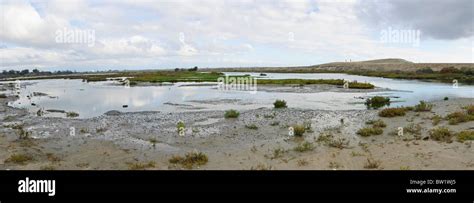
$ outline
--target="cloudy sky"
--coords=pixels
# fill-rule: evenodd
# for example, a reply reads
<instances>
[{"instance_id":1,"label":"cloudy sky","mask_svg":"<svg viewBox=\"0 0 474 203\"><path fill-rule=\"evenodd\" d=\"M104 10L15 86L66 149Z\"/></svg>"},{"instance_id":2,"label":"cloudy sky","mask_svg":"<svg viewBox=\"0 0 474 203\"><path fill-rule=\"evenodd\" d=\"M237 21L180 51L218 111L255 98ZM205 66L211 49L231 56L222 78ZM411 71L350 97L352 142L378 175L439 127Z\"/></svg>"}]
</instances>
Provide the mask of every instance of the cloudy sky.
<instances>
[{"instance_id":1,"label":"cloudy sky","mask_svg":"<svg viewBox=\"0 0 474 203\"><path fill-rule=\"evenodd\" d=\"M168 68L197 66L202 67L285 66L309 65L337 61L385 58L402 58L416 62L474 62L474 0L365 0L289 0L285 1L265 0L105 0L30 0L0 0L1 11L0 56L0 70L38 67L43 70L67 69L81 71L91 70Z\"/></svg>"}]
</instances>

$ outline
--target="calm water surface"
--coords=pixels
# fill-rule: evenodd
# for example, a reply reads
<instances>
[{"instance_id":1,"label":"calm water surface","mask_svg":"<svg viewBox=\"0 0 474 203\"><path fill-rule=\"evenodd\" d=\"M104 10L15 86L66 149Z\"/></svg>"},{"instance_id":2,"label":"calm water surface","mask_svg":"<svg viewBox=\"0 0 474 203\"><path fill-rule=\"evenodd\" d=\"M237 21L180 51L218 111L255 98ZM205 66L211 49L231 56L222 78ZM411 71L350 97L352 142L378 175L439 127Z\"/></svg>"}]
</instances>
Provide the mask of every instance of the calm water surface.
<instances>
[{"instance_id":1,"label":"calm water surface","mask_svg":"<svg viewBox=\"0 0 474 203\"><path fill-rule=\"evenodd\" d=\"M87 83L77 80L69 80L63 79L28 81L22 82L33 84L22 86L19 99L9 105L20 108L25 108L34 113L40 109L53 109L78 112L81 118L98 116L110 110L117 110L125 112L146 111L161 111L165 112L180 111L223 110L232 108L241 110L246 109L253 109L263 107L271 107L275 99L283 99L287 101L289 107L336 110L361 109L366 108L361 97L380 95L393 97L391 106L402 106L413 105L422 100L430 101L443 99L445 97L454 98L459 97L474 98L474 86L459 85L456 89L450 84L426 82L413 80L401 80L349 75L345 74L304 74L282 73L269 73L263 78L280 79L298 78L303 79L339 79L356 80L362 82L370 82L378 87L391 89L392 91L365 93L322 92L318 93L283 93L258 91L254 94L243 91L224 91L218 90L216 85L208 86L182 86L190 83L178 83L167 86L128 87L118 86L114 81ZM235 75L250 74L258 77L259 73L225 73L229 75ZM49 96L30 96L35 92L45 93ZM64 116L64 114L52 113L45 116Z\"/></svg>"}]
</instances>

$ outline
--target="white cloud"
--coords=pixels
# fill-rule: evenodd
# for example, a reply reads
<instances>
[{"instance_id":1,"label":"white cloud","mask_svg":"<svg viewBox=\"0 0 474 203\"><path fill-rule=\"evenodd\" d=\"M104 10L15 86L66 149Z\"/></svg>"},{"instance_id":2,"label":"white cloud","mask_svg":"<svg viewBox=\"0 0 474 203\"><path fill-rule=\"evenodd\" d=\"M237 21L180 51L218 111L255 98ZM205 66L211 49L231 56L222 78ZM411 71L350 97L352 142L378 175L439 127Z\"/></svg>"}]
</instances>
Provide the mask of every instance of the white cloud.
<instances>
[{"instance_id":1,"label":"white cloud","mask_svg":"<svg viewBox=\"0 0 474 203\"><path fill-rule=\"evenodd\" d=\"M463 47L462 44L473 39L443 41L423 40L419 48L407 46L392 46L380 43L378 32L358 18L358 4L356 0L330 1L295 0L281 1L266 0L224 1L219 0L169 1L132 0L116 1L107 0L102 2L75 0L62 1L39 1L32 4L25 2L2 2L2 25L0 35L2 43L0 69L24 66L49 66L53 67L68 66L107 67L111 66L145 68L187 66L193 63L214 66L233 64L245 66L262 65L307 65L347 59L362 60L370 58L399 57L420 62L472 62L471 46ZM54 32L65 27L72 29L90 29L95 31L95 47L79 44L59 44L54 41ZM299 54L311 57L303 61L291 58ZM184 41L180 41L180 33L184 33Z\"/></svg>"}]
</instances>

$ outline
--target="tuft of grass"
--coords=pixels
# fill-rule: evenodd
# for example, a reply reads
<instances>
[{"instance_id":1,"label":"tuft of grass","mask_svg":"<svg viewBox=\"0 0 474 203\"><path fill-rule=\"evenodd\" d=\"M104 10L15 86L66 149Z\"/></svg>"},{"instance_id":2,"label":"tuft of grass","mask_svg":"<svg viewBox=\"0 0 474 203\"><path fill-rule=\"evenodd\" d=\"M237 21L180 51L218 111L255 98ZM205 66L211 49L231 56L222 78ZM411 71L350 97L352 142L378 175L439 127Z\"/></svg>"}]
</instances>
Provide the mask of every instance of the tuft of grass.
<instances>
[{"instance_id":1,"label":"tuft of grass","mask_svg":"<svg viewBox=\"0 0 474 203\"><path fill-rule=\"evenodd\" d=\"M248 124L250 125L245 125L245 127L249 129L256 130L258 129L258 126L254 124Z\"/></svg>"},{"instance_id":2,"label":"tuft of grass","mask_svg":"<svg viewBox=\"0 0 474 203\"><path fill-rule=\"evenodd\" d=\"M357 134L361 136L366 137L374 135L381 135L383 133L383 129L378 127L366 127L359 129L357 132Z\"/></svg>"},{"instance_id":3,"label":"tuft of grass","mask_svg":"<svg viewBox=\"0 0 474 203\"><path fill-rule=\"evenodd\" d=\"M352 151L351 154L352 157L363 156L364 156L364 154L359 152Z\"/></svg>"},{"instance_id":4,"label":"tuft of grass","mask_svg":"<svg viewBox=\"0 0 474 203\"><path fill-rule=\"evenodd\" d=\"M381 110L378 115L381 117L392 117L401 116L405 116L406 112L406 109L404 108L388 108Z\"/></svg>"},{"instance_id":5,"label":"tuft of grass","mask_svg":"<svg viewBox=\"0 0 474 203\"><path fill-rule=\"evenodd\" d=\"M421 131L422 129L421 125L412 123L410 124L404 128L404 131L415 135L421 135Z\"/></svg>"},{"instance_id":6,"label":"tuft of grass","mask_svg":"<svg viewBox=\"0 0 474 203\"><path fill-rule=\"evenodd\" d=\"M462 131L456 134L457 139L459 142L463 142L469 140L474 140L474 131L468 130L464 130L466 131Z\"/></svg>"},{"instance_id":7,"label":"tuft of grass","mask_svg":"<svg viewBox=\"0 0 474 203\"><path fill-rule=\"evenodd\" d=\"M371 120L366 122L366 124L372 125L373 127L378 128L382 128L386 127L386 125L384 121L380 119L376 120Z\"/></svg>"},{"instance_id":8,"label":"tuft of grass","mask_svg":"<svg viewBox=\"0 0 474 203\"><path fill-rule=\"evenodd\" d=\"M308 165L310 163L305 159L299 159L301 160L297 160L297 166L299 166L299 167Z\"/></svg>"},{"instance_id":9,"label":"tuft of grass","mask_svg":"<svg viewBox=\"0 0 474 203\"><path fill-rule=\"evenodd\" d=\"M155 162L153 161L149 161L151 162L143 163L138 162L132 163L127 163L128 166L130 170L144 170L148 168L154 168L155 166Z\"/></svg>"},{"instance_id":10,"label":"tuft of grass","mask_svg":"<svg viewBox=\"0 0 474 203\"><path fill-rule=\"evenodd\" d=\"M196 166L200 166L205 164L208 162L208 158L207 155L201 152L194 151L192 152L186 153L184 157L180 156L173 156L173 157L169 159L169 163L174 164L178 164L187 169L191 169L195 167Z\"/></svg>"},{"instance_id":11,"label":"tuft of grass","mask_svg":"<svg viewBox=\"0 0 474 203\"><path fill-rule=\"evenodd\" d=\"M469 114L464 112L458 111L459 112L454 112L450 114L447 115L446 118L447 119L449 124L451 125L455 125L461 123L469 121L474 120L474 115L469 115Z\"/></svg>"},{"instance_id":12,"label":"tuft of grass","mask_svg":"<svg viewBox=\"0 0 474 203\"><path fill-rule=\"evenodd\" d=\"M260 164L262 163L258 164L257 166L253 166L249 169L252 170L272 170L273 168L274 167L270 165Z\"/></svg>"},{"instance_id":13,"label":"tuft of grass","mask_svg":"<svg viewBox=\"0 0 474 203\"><path fill-rule=\"evenodd\" d=\"M415 112L427 112L431 111L431 110L433 106L433 104L428 103L424 101L420 101L419 104L415 105Z\"/></svg>"},{"instance_id":14,"label":"tuft of grass","mask_svg":"<svg viewBox=\"0 0 474 203\"><path fill-rule=\"evenodd\" d=\"M302 143L295 147L293 150L299 152L304 152L313 150L314 148L313 144L310 142L306 141Z\"/></svg>"},{"instance_id":15,"label":"tuft of grass","mask_svg":"<svg viewBox=\"0 0 474 203\"><path fill-rule=\"evenodd\" d=\"M4 94L0 94L0 98L6 98L8 97Z\"/></svg>"},{"instance_id":16,"label":"tuft of grass","mask_svg":"<svg viewBox=\"0 0 474 203\"><path fill-rule=\"evenodd\" d=\"M25 154L13 154L3 162L8 163L12 163L17 164L24 165L28 162L33 160L34 159L30 156Z\"/></svg>"},{"instance_id":17,"label":"tuft of grass","mask_svg":"<svg viewBox=\"0 0 474 203\"><path fill-rule=\"evenodd\" d=\"M328 167L332 169L337 169L342 167L342 165L340 163L336 162L330 162Z\"/></svg>"},{"instance_id":18,"label":"tuft of grass","mask_svg":"<svg viewBox=\"0 0 474 203\"><path fill-rule=\"evenodd\" d=\"M271 159L275 159L283 157L283 154L287 152L286 150L280 147L276 148L273 151L273 153Z\"/></svg>"},{"instance_id":19,"label":"tuft of grass","mask_svg":"<svg viewBox=\"0 0 474 203\"><path fill-rule=\"evenodd\" d=\"M378 96L374 96L376 97L369 98L366 100L365 105L366 105L368 109L377 109L381 107L390 105L390 98L386 97Z\"/></svg>"},{"instance_id":20,"label":"tuft of grass","mask_svg":"<svg viewBox=\"0 0 474 203\"><path fill-rule=\"evenodd\" d=\"M293 127L294 135L295 136L300 137L304 136L303 135L306 131L306 127L303 125L293 125L295 126L291 126Z\"/></svg>"},{"instance_id":21,"label":"tuft of grass","mask_svg":"<svg viewBox=\"0 0 474 203\"><path fill-rule=\"evenodd\" d=\"M367 158L367 161L364 166L365 169L376 169L380 167L380 163L382 162L373 159L371 158Z\"/></svg>"},{"instance_id":22,"label":"tuft of grass","mask_svg":"<svg viewBox=\"0 0 474 203\"><path fill-rule=\"evenodd\" d=\"M90 132L87 130L89 129L84 128L81 128L79 132L83 134Z\"/></svg>"},{"instance_id":23,"label":"tuft of grass","mask_svg":"<svg viewBox=\"0 0 474 203\"><path fill-rule=\"evenodd\" d=\"M227 111L226 111L224 115L225 118L238 118L240 114L238 111L232 109Z\"/></svg>"},{"instance_id":24,"label":"tuft of grass","mask_svg":"<svg viewBox=\"0 0 474 203\"><path fill-rule=\"evenodd\" d=\"M68 112L67 111L66 116L70 118L74 118L79 116L79 114L75 112Z\"/></svg>"},{"instance_id":25,"label":"tuft of grass","mask_svg":"<svg viewBox=\"0 0 474 203\"><path fill-rule=\"evenodd\" d=\"M51 153L47 153L46 155L48 160L52 162L60 162L61 160L61 158Z\"/></svg>"},{"instance_id":26,"label":"tuft of grass","mask_svg":"<svg viewBox=\"0 0 474 203\"><path fill-rule=\"evenodd\" d=\"M451 141L451 137L453 136L449 129L445 127L437 127L439 128L435 128L431 130L430 129L429 135L430 133L430 138L437 141L444 141L449 142Z\"/></svg>"},{"instance_id":27,"label":"tuft of grass","mask_svg":"<svg viewBox=\"0 0 474 203\"><path fill-rule=\"evenodd\" d=\"M278 126L280 124L279 121L275 121L269 124L272 126Z\"/></svg>"},{"instance_id":28,"label":"tuft of grass","mask_svg":"<svg viewBox=\"0 0 474 203\"><path fill-rule=\"evenodd\" d=\"M316 142L321 143L328 143L333 139L333 135L329 133L321 133L316 140Z\"/></svg>"},{"instance_id":29,"label":"tuft of grass","mask_svg":"<svg viewBox=\"0 0 474 203\"><path fill-rule=\"evenodd\" d=\"M287 104L285 100L277 100L273 103L274 107L275 108L287 108Z\"/></svg>"},{"instance_id":30,"label":"tuft of grass","mask_svg":"<svg viewBox=\"0 0 474 203\"><path fill-rule=\"evenodd\" d=\"M337 139L331 139L328 143L327 142L328 146L340 149L347 148L348 148L349 144L349 141L344 138L339 138Z\"/></svg>"},{"instance_id":31,"label":"tuft of grass","mask_svg":"<svg viewBox=\"0 0 474 203\"><path fill-rule=\"evenodd\" d=\"M436 115L431 118L433 126L434 125L435 126L439 124L441 122L442 118L441 116L437 115Z\"/></svg>"},{"instance_id":32,"label":"tuft of grass","mask_svg":"<svg viewBox=\"0 0 474 203\"><path fill-rule=\"evenodd\" d=\"M472 105L465 106L464 109L466 109L468 115L473 115L474 117L474 104L470 104Z\"/></svg>"}]
</instances>

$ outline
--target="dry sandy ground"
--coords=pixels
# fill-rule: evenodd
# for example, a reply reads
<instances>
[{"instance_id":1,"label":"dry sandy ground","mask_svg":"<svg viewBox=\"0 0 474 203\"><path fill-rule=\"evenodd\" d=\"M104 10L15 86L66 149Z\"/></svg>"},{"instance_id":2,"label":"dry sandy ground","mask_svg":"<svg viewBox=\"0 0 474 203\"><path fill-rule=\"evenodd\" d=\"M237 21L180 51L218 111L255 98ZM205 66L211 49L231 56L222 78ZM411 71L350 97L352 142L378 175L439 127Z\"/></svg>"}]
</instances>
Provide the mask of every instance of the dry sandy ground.
<instances>
[{"instance_id":1,"label":"dry sandy ground","mask_svg":"<svg viewBox=\"0 0 474 203\"><path fill-rule=\"evenodd\" d=\"M456 99L434 102L435 106L431 112L409 112L405 117L381 118L387 125L382 136L361 137L355 133L364 126L366 121L378 119L377 110L321 111L292 108L282 109L264 108L242 112L237 119L224 119L224 111L165 113L160 112L112 113L91 119L49 118L28 114L25 110L8 107L6 103L15 97L0 98L0 169L41 169L45 170L58 169L84 169L88 170L119 169L134 169L133 164L143 164L146 169L154 170L181 169L180 165L170 164L168 160L174 155L182 155L187 152L198 151L205 153L209 160L206 164L194 169L250 169L355 170L365 170L368 159L375 163L375 169L435 169L440 170L449 169L470 170L474 169L474 150L471 146L472 141L460 142L438 142L428 138L428 131L434 127L430 118L435 114L444 116L469 104L474 104L474 99ZM421 124L421 133L415 137L408 133L401 137L392 133L399 127L405 127L412 123ZM312 130L300 138L289 135L289 125L310 123ZM436 126L447 126L454 132L474 128L474 121L449 126L444 119ZM7 161L14 154L26 155L32 158L23 163ZM313 148L304 152L295 151L294 148L306 141L312 144ZM184 121L186 128L184 136L177 134L177 125L178 121ZM29 133L29 139L19 139L21 131L13 126L21 126L24 131ZM326 141L320 138L321 135L330 135ZM252 129L245 127L254 125L259 129Z\"/></svg>"}]
</instances>

